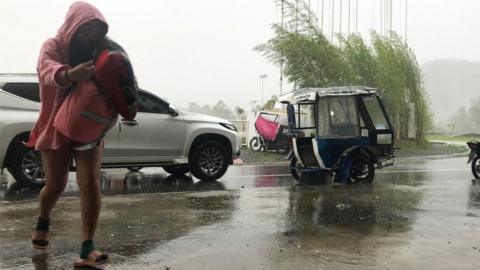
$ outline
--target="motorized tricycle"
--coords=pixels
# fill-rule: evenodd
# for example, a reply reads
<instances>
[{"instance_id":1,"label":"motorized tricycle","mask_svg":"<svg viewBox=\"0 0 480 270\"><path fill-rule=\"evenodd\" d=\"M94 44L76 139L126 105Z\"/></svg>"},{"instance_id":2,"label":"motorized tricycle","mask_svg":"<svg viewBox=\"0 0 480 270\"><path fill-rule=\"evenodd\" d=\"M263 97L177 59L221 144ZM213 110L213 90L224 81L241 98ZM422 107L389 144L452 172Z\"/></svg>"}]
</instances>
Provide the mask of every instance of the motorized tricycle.
<instances>
[{"instance_id":1,"label":"motorized tricycle","mask_svg":"<svg viewBox=\"0 0 480 270\"><path fill-rule=\"evenodd\" d=\"M334 181L340 183L371 183L374 178L375 169L393 165L394 153L394 131L383 102L376 89L365 87L334 87L332 88L309 88L297 90L284 103L288 104L287 109L289 133L293 137L292 141L294 154L291 159L290 170L293 177L298 180L306 173L313 173L327 172L334 177Z\"/></svg>"},{"instance_id":2,"label":"motorized tricycle","mask_svg":"<svg viewBox=\"0 0 480 270\"><path fill-rule=\"evenodd\" d=\"M254 151L261 151L274 150L279 153L283 154L287 152L289 148L289 138L286 134L288 128L280 123L280 116L279 114L264 112L260 112L256 119L254 126L257 133L257 135L252 138L249 143L250 148Z\"/></svg>"}]
</instances>

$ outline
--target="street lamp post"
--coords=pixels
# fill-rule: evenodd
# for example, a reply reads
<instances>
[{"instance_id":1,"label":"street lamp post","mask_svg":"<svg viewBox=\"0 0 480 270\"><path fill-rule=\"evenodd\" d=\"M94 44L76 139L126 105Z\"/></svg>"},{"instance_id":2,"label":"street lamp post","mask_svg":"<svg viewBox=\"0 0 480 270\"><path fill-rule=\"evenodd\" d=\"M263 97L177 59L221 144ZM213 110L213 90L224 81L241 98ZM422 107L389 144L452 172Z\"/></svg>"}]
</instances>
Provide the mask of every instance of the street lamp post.
<instances>
[{"instance_id":1,"label":"street lamp post","mask_svg":"<svg viewBox=\"0 0 480 270\"><path fill-rule=\"evenodd\" d=\"M267 76L266 74L262 74L260 75L261 83L261 107L263 110L264 102L264 79L268 77Z\"/></svg>"}]
</instances>

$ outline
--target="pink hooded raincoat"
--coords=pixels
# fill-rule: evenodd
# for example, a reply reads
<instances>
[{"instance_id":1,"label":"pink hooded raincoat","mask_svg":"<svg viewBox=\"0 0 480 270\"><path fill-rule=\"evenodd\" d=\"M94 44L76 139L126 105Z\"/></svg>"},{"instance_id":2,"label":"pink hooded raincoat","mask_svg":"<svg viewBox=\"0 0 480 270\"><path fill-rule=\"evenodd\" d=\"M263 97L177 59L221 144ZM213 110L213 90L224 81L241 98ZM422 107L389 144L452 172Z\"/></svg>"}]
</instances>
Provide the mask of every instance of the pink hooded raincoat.
<instances>
[{"instance_id":1,"label":"pink hooded raincoat","mask_svg":"<svg viewBox=\"0 0 480 270\"><path fill-rule=\"evenodd\" d=\"M64 24L60 28L56 36L47 40L42 46L39 57L37 67L37 71L39 79L41 106L39 117L30 135L30 140L26 145L30 147L35 147L36 150L53 149L57 149L70 146L72 141L56 129L54 125L55 119L59 110L67 95L67 87L70 85L62 86L55 81L55 74L71 67L66 64L69 58L69 45L72 38L77 29L83 24L92 20L96 19L106 23L106 21L100 12L93 6L84 2L75 2L70 8L66 16ZM79 93L80 91L92 93L93 82L88 81L80 83L73 91ZM107 106L106 100L103 101L101 106ZM98 98L106 99L98 93Z\"/></svg>"}]
</instances>

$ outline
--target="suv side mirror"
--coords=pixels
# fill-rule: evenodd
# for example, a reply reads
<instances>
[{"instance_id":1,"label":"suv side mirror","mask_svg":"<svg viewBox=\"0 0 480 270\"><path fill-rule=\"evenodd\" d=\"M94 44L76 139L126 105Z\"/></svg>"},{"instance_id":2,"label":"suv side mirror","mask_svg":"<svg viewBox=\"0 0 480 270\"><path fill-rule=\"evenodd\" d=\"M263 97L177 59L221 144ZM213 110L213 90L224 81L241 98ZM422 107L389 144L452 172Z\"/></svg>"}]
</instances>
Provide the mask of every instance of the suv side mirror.
<instances>
[{"instance_id":1,"label":"suv side mirror","mask_svg":"<svg viewBox=\"0 0 480 270\"><path fill-rule=\"evenodd\" d=\"M168 109L168 114L172 116L174 116L174 117L179 115L177 111L173 108L169 106Z\"/></svg>"}]
</instances>

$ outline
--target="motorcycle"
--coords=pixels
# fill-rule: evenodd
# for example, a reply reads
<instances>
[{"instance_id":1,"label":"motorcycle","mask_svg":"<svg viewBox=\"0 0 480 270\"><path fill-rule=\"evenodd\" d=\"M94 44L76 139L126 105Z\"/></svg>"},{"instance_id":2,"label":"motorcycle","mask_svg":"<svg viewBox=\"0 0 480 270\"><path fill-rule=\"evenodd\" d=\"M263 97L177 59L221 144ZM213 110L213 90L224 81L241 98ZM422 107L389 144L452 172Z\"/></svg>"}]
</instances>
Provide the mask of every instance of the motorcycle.
<instances>
[{"instance_id":1,"label":"motorcycle","mask_svg":"<svg viewBox=\"0 0 480 270\"><path fill-rule=\"evenodd\" d=\"M468 159L467 164L471 163L471 168L473 176L477 179L480 179L480 142L476 141L470 141L466 143L468 147L470 150L469 158Z\"/></svg>"}]
</instances>

